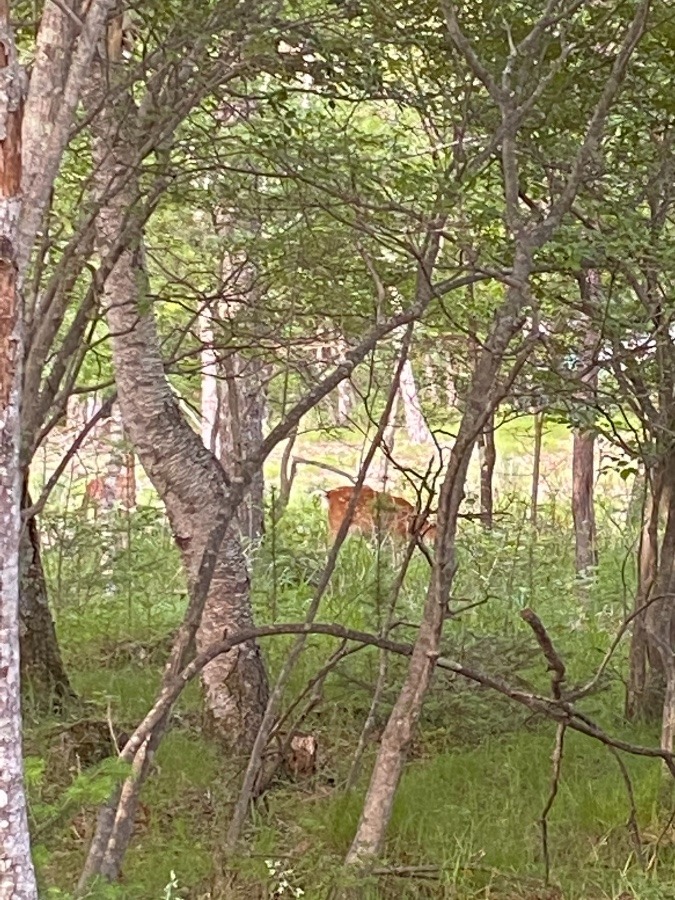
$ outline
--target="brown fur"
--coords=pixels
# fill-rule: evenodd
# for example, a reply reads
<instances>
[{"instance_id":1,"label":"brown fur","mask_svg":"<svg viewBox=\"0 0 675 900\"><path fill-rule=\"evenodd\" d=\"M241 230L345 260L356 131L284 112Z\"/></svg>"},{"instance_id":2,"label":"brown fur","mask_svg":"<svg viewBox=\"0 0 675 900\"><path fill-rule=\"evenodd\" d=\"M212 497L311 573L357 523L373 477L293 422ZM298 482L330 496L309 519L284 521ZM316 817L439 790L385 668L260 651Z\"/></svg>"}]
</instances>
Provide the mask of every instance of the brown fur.
<instances>
[{"instance_id":1,"label":"brown fur","mask_svg":"<svg viewBox=\"0 0 675 900\"><path fill-rule=\"evenodd\" d=\"M360 489L350 526L350 531L357 532L369 537L389 536L398 540L407 540L409 536L418 530L421 523L413 505L404 499L374 490L364 485ZM351 486L344 486L327 491L329 533L334 538L346 516L349 505L356 489ZM431 544L435 540L436 526L421 524L421 533L426 543Z\"/></svg>"}]
</instances>

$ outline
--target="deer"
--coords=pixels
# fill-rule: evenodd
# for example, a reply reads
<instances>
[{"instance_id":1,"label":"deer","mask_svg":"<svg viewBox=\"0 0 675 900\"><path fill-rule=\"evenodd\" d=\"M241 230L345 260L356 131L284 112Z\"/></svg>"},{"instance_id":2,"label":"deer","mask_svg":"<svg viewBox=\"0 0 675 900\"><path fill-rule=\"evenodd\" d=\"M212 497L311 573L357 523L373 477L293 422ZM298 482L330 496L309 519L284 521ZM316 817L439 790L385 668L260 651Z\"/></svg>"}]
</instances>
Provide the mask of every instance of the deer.
<instances>
[{"instance_id":1,"label":"deer","mask_svg":"<svg viewBox=\"0 0 675 900\"><path fill-rule=\"evenodd\" d=\"M364 484L360 489L349 530L370 537L374 536L380 539L384 536L389 536L395 541L407 540L411 535L419 535L427 546L433 545L436 535L436 525L427 523L423 517L417 513L414 506L405 499L374 490ZM325 492L328 505L328 522L330 535L334 538L346 516L348 507L357 489L351 486L343 486Z\"/></svg>"},{"instance_id":2,"label":"deer","mask_svg":"<svg viewBox=\"0 0 675 900\"><path fill-rule=\"evenodd\" d=\"M118 461L109 463L107 474L98 476L87 483L85 487L82 509L86 512L89 507L93 508L96 519L99 511L112 509L116 502L127 511L134 510L136 503L136 488L134 459L133 454L126 454L124 467L120 466Z\"/></svg>"}]
</instances>

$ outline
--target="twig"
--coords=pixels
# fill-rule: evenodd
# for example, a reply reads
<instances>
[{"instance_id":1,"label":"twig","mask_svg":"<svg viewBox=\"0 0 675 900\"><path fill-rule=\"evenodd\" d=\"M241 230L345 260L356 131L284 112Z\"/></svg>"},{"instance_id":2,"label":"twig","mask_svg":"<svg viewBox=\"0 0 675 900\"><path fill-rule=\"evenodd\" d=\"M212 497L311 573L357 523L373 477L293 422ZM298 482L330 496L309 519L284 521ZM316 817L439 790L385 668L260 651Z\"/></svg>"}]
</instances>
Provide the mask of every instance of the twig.
<instances>
[{"instance_id":1,"label":"twig","mask_svg":"<svg viewBox=\"0 0 675 900\"><path fill-rule=\"evenodd\" d=\"M674 593L666 593L653 596L642 605L627 616L622 623L612 643L608 649L598 669L595 674L587 684L578 689L571 692L566 695L565 699L571 702L577 701L592 692L608 665L618 645L632 622L643 613L654 603L661 600L671 599L675 597Z\"/></svg>"},{"instance_id":2,"label":"twig","mask_svg":"<svg viewBox=\"0 0 675 900\"><path fill-rule=\"evenodd\" d=\"M564 738L567 725L559 724L556 730L556 737L552 760L552 776L550 793L542 813L540 820L544 866L544 878L546 887L550 882L550 855L548 841L548 816L555 800L559 788L564 746Z\"/></svg>"},{"instance_id":3,"label":"twig","mask_svg":"<svg viewBox=\"0 0 675 900\"><path fill-rule=\"evenodd\" d=\"M561 699L561 686L566 676L566 671L564 663L555 649L549 636L542 622L531 608L524 608L519 615L531 627L534 632L540 647L548 663L548 667L552 674L552 696L556 699Z\"/></svg>"},{"instance_id":4,"label":"twig","mask_svg":"<svg viewBox=\"0 0 675 900\"><path fill-rule=\"evenodd\" d=\"M409 878L422 878L428 880L438 880L442 874L442 870L439 866L433 865L399 865L401 866L381 867L376 867L370 870L370 874L377 876L391 876Z\"/></svg>"},{"instance_id":5,"label":"twig","mask_svg":"<svg viewBox=\"0 0 675 900\"><path fill-rule=\"evenodd\" d=\"M624 762L615 748L610 746L608 750L614 757L620 770L626 789L629 805L629 815L627 826L633 842L636 857L641 868L645 871L645 865L642 845L639 828L637 810L632 782L627 768Z\"/></svg>"}]
</instances>

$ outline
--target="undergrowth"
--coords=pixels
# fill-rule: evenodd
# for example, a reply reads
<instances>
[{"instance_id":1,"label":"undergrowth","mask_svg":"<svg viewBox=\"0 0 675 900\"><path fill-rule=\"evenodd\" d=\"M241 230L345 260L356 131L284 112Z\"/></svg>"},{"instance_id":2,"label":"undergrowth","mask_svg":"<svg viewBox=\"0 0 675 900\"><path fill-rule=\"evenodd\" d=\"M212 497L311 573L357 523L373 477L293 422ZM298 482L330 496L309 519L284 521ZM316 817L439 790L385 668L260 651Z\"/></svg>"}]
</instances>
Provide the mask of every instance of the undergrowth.
<instances>
[{"instance_id":1,"label":"undergrowth","mask_svg":"<svg viewBox=\"0 0 675 900\"><path fill-rule=\"evenodd\" d=\"M546 888L540 819L551 788L552 725L480 686L438 670L397 796L380 874L360 885L359 896L378 898L564 898L568 900L672 898L675 835L659 803L661 772L656 761L624 756L634 795L642 846L634 845L626 786L615 757L607 749L578 734L567 732L560 787L547 824L552 884ZM280 778L253 812L241 857L226 860L221 849L242 766L204 733L198 685L191 685L177 705L170 730L157 755L120 886L94 886L91 897L172 898L327 897L353 835L377 744L377 729L367 746L361 779L355 791L344 787L378 670L378 651L369 647L347 657L328 675L319 701L302 726L320 739L319 771L310 781L294 783ZM82 864L96 808L119 773L119 764L101 747L86 758L70 727L85 720L130 730L151 704L173 633L187 602L179 557L161 516L149 508L94 523L80 514L46 516L44 561L65 661L77 692L85 702L58 719L40 717L28 702L25 713L27 768L35 856L45 897L68 897ZM443 646L444 655L528 689L549 692L550 672L519 612L528 605L537 612L566 663L569 684L584 683L596 669L625 614L633 592L632 537L608 518L601 522L600 568L584 583L574 577L572 524L560 508L544 510L536 534L528 527L522 502L505 497L491 534L469 520L461 526L458 569ZM293 504L251 558L253 604L257 622L303 620L327 556L324 516L315 497ZM399 561L391 547L375 548L356 536L346 541L318 618L376 632L386 617ZM622 643L598 688L580 707L610 733L653 746L658 739L653 730L626 726L622 716L627 649ZM429 561L415 554L396 607L396 639L413 642L428 583ZM313 635L295 671L285 700L288 707L336 648L335 639ZM376 725L385 724L407 666L404 658L393 658ZM293 638L265 640L263 648L272 679L278 673ZM639 866L650 860L656 844L660 849L647 873Z\"/></svg>"}]
</instances>

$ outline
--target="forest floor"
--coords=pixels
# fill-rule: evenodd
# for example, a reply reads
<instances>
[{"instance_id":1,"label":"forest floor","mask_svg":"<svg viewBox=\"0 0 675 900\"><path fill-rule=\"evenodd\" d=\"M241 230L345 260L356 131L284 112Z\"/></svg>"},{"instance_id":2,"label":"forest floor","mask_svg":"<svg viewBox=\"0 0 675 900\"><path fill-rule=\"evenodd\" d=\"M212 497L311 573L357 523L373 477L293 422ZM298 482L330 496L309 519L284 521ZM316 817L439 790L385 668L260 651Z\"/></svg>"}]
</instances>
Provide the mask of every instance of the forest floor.
<instances>
[{"instance_id":1,"label":"forest floor","mask_svg":"<svg viewBox=\"0 0 675 900\"><path fill-rule=\"evenodd\" d=\"M594 740L567 732L559 788L548 819L548 885L540 819L550 794L555 726L489 691L440 671L435 678L397 798L381 868L359 895L365 898L491 898L495 900L628 900L665 900L674 896L675 829L658 762L622 755L631 786L633 805L617 757ZM66 663L82 704L47 720L26 704L26 754L35 855L45 898L67 898L81 866L97 803L104 799L120 767L105 748L108 718L119 729L131 729L151 704L172 632L185 608L185 591L178 558L160 511L142 495L140 508L130 516L114 514L95 522L55 501L42 519L47 577ZM319 738L317 775L295 781L281 776L253 812L242 856L225 860L222 847L241 766L204 733L198 686L192 684L180 701L143 798L144 805L120 886L95 889L91 897L135 899L325 897L353 836L378 736L368 742L357 789L344 790L379 665L378 652L369 648L347 657L328 677L319 701L301 727ZM472 521L462 523L455 603L476 604L447 627L443 653L521 687L549 691L546 664L518 612L531 605L541 617L567 666L569 684L583 683L597 669L632 601L635 536L626 517L630 488L615 472L602 473L599 483L600 564L596 575L583 584L575 580L569 494L570 437L563 428L552 424L545 440L539 528L535 534L527 522L532 458L531 420L517 420L498 431L497 520L491 534ZM339 475L301 464L289 509L251 561L255 611L258 622L301 620L326 557L325 515L314 492L343 482ZM343 550L319 618L377 631L395 575L395 559L354 537ZM579 705L610 734L637 743L657 745L658 728L626 724L623 713L628 646L622 642L597 690ZM298 441L295 454L354 473L360 453L359 435L342 431L329 438L306 435ZM417 553L399 599L397 639L413 640L428 577L428 562ZM295 672L285 700L289 707L336 648L330 637L313 637ZM404 672L405 661L393 658L377 723L384 724ZM290 641L281 637L263 644L272 679L278 672ZM423 452L399 440L395 456L404 463L424 470ZM278 483L279 453L268 464L268 484ZM395 492L407 493L405 479L392 482ZM469 495L477 489L473 469Z\"/></svg>"}]
</instances>

